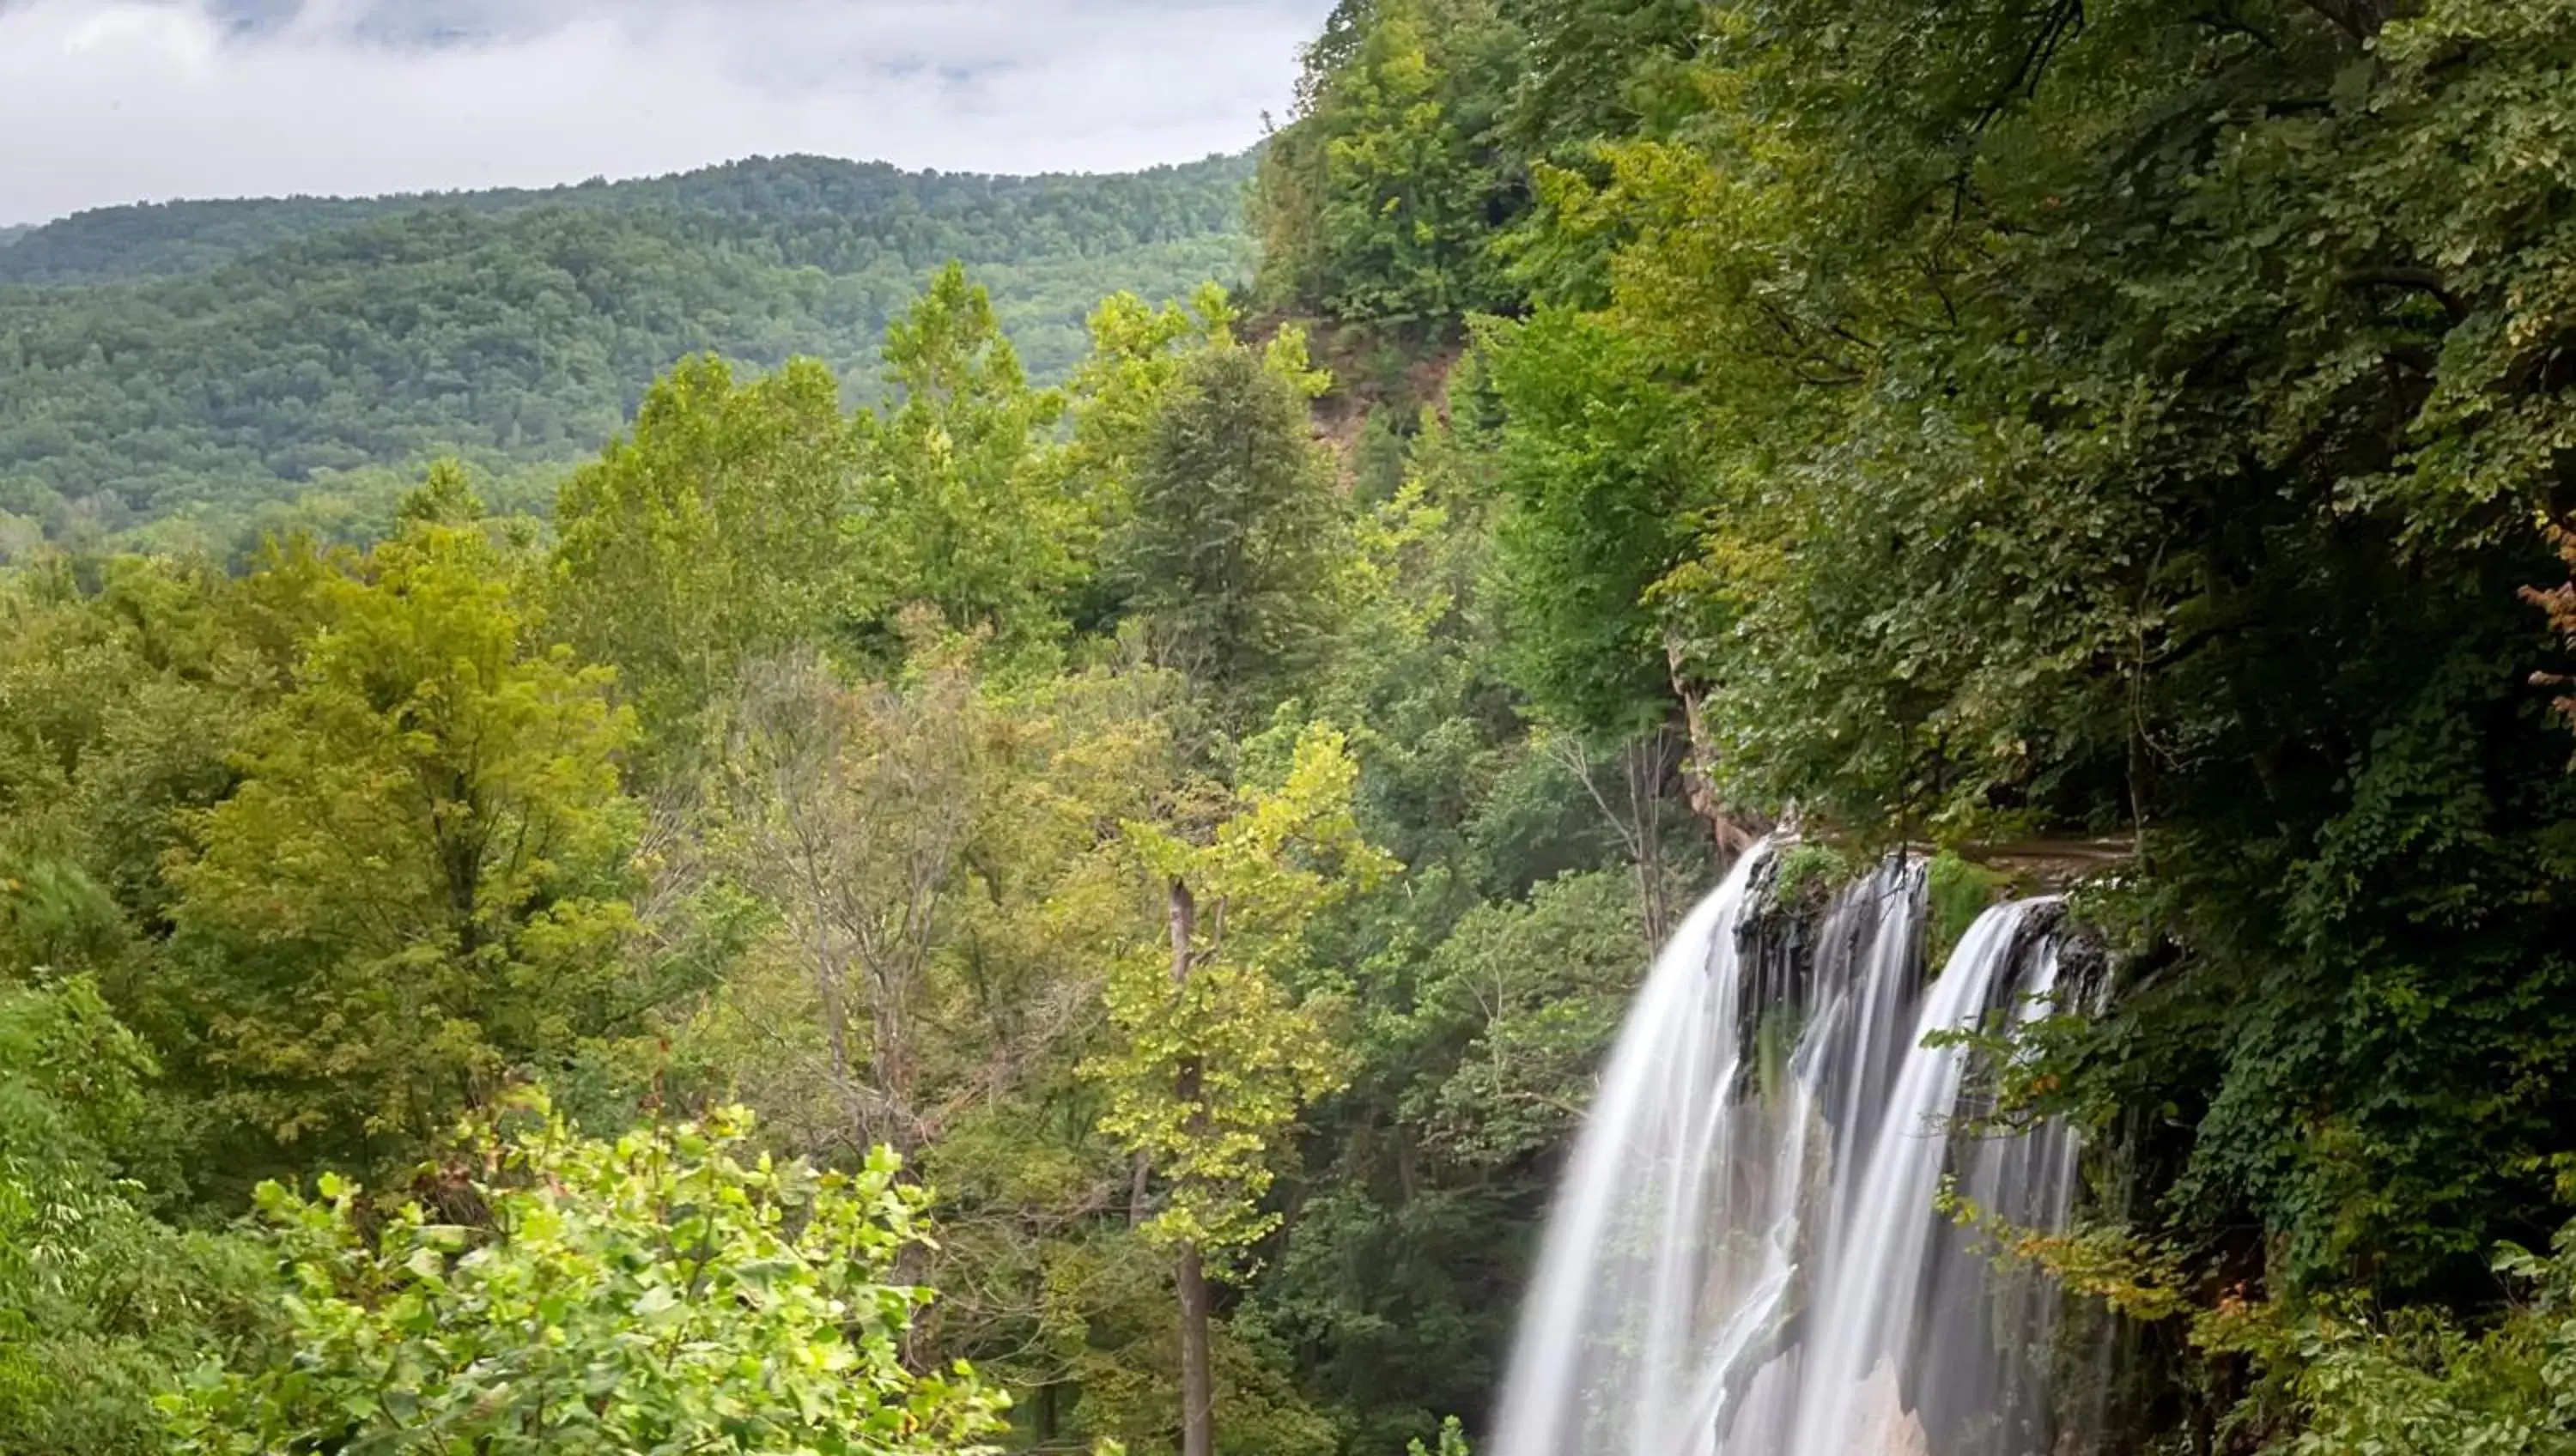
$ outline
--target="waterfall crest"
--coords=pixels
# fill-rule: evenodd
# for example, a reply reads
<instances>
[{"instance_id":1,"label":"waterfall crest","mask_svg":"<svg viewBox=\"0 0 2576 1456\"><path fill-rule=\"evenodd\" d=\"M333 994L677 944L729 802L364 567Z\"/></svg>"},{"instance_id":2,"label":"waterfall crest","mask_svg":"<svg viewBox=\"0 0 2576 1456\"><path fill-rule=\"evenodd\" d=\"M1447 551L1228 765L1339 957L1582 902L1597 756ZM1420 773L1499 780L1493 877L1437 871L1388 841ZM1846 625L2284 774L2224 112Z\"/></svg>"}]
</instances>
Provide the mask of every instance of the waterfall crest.
<instances>
[{"instance_id":1,"label":"waterfall crest","mask_svg":"<svg viewBox=\"0 0 2576 1456\"><path fill-rule=\"evenodd\" d=\"M2055 1306L2046 1289L2003 1278L1932 1207L1945 1173L1971 1199L2020 1226L2062 1227L2073 1187L2074 1138L2053 1125L2004 1138L1955 1135L1970 1053L1923 1040L2000 1013L2036 1014L2058 990L2045 898L1995 906L1974 923L1937 977L1924 984L1925 878L1920 863L1893 859L1835 897L1800 945L1781 946L1762 913L1776 863L1768 844L1751 852L1685 920L1656 960L1619 1036L1559 1194L1523 1317L1495 1436L1497 1456L2043 1456L2051 1447L2043 1371Z\"/></svg>"}]
</instances>

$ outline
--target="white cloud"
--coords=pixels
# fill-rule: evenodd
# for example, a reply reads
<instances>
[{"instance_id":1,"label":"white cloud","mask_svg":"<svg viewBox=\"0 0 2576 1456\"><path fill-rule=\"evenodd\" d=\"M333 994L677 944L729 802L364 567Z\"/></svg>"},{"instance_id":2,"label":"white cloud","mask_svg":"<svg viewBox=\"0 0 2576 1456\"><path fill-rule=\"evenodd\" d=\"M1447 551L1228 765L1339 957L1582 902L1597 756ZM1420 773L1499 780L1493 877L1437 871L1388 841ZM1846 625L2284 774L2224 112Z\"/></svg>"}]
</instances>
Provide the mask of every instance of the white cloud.
<instances>
[{"instance_id":1,"label":"white cloud","mask_svg":"<svg viewBox=\"0 0 2576 1456\"><path fill-rule=\"evenodd\" d=\"M1318 26L1331 0L570 0L502 8L503 22L476 22L431 45L411 38L393 6L312 0L284 19L252 27L208 0L0 0L0 224L44 219L88 206L179 197L370 193L552 183L673 171L756 153L807 152L973 171L1118 170L1242 147L1257 137L1260 113L1284 111L1298 47Z\"/></svg>"}]
</instances>

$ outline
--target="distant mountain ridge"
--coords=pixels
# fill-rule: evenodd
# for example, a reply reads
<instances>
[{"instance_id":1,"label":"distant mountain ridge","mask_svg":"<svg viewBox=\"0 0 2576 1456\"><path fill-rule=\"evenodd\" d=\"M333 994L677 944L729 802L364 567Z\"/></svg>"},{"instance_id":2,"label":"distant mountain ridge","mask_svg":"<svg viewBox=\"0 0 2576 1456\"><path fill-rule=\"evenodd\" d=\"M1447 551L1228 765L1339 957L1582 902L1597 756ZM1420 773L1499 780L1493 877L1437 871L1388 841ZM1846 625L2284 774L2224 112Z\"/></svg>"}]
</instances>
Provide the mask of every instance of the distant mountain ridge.
<instances>
[{"instance_id":1,"label":"distant mountain ridge","mask_svg":"<svg viewBox=\"0 0 2576 1456\"><path fill-rule=\"evenodd\" d=\"M892 165L799 154L752 158L661 176L610 182L603 179L539 189L511 188L348 197L303 196L138 203L91 209L45 223L0 229L0 284L106 282L181 275L208 270L275 246L400 215L446 209L498 216L548 208L800 219L915 213L931 218L963 218L980 209L1078 210L1107 198L1151 199L1154 236L1139 236L1134 242L1168 241L1231 224L1234 198L1218 198L1205 184L1215 181L1239 189L1251 173L1246 157L1220 156L1132 173L1005 175L903 170Z\"/></svg>"},{"instance_id":2,"label":"distant mountain ridge","mask_svg":"<svg viewBox=\"0 0 2576 1456\"><path fill-rule=\"evenodd\" d=\"M581 459L618 432L646 385L680 356L705 351L764 368L797 354L821 357L872 398L883 326L948 259L960 259L989 290L1033 377L1060 378L1085 350L1084 317L1105 293L1180 296L1204 281L1239 282L1251 269L1241 203L1253 160L1239 155L1127 174L1014 178L921 172L813 157L757 159L642 181L404 198L186 202L94 210L36 228L0 248L0 556L14 539L96 540L179 516L220 537L282 503L362 471L407 470L447 452L504 475Z\"/></svg>"}]
</instances>

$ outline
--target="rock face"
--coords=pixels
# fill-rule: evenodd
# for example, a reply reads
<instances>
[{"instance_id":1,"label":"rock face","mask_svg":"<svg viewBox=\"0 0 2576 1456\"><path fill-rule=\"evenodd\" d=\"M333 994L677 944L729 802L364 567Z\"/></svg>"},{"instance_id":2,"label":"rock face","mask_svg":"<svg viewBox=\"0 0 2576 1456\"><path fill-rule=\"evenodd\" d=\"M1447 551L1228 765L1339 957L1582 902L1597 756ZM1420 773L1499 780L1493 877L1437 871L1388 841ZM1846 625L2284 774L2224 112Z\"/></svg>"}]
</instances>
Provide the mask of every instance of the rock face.
<instances>
[{"instance_id":1,"label":"rock face","mask_svg":"<svg viewBox=\"0 0 2576 1456\"><path fill-rule=\"evenodd\" d=\"M1853 1395L1860 1410L1848 1456L1929 1456L1928 1436L1918 1414L1904 1409L1893 1362L1882 1359Z\"/></svg>"}]
</instances>

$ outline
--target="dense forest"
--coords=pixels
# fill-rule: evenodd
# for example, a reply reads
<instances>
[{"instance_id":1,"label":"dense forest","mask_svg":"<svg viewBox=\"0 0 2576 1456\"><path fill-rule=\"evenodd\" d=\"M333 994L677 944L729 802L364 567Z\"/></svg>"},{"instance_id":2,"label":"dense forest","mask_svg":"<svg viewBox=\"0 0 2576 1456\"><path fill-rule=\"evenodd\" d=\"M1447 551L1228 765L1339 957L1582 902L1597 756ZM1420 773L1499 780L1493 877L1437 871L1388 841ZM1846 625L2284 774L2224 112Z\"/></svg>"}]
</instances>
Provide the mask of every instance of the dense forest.
<instances>
[{"instance_id":1,"label":"dense forest","mask_svg":"<svg viewBox=\"0 0 2576 1456\"><path fill-rule=\"evenodd\" d=\"M178 203L96 210L46 225L0 247L0 554L21 554L35 541L209 550L254 546L262 533L299 527L345 536L385 528L403 474L447 454L507 476L495 497L541 505L566 465L601 448L631 414L648 382L683 356L704 351L771 368L798 354L823 359L864 387L879 335L929 271L954 258L976 266L1035 375L1059 378L1084 351L1083 318L1102 295L1126 290L1157 298L1248 271L1239 215L1246 160L1228 157L1122 176L1012 178L920 173L813 158L784 157L635 182L427 197Z\"/></svg>"},{"instance_id":2,"label":"dense forest","mask_svg":"<svg viewBox=\"0 0 2576 1456\"><path fill-rule=\"evenodd\" d=\"M2100 1004L1997 1034L1997 1113L2067 1119L2085 1147L2076 1224L2007 1248L2117 1329L2107 1388L2066 1449L2127 1453L2566 1453L2576 1428L2576 0L1343 1L1307 53L1296 109L1253 160L1128 180L1117 193L806 165L427 207L186 205L58 223L0 300L0 471L24 530L0 602L0 1449L32 1452L1045 1450L1387 1456L1480 1440L1549 1190L1629 991L1689 900L1758 835L1791 822L1828 876L1905 845L1937 855L1946 894L2001 894L1995 846L2080 840L2094 859L2066 912L2111 968ZM406 472L381 520L324 500L213 531L109 540L100 495L137 515L274 498L333 469ZM1003 327L1093 289L1076 349ZM518 466L608 438L540 497ZM1230 216L1243 198L1258 260L1229 294Z\"/></svg>"}]
</instances>

